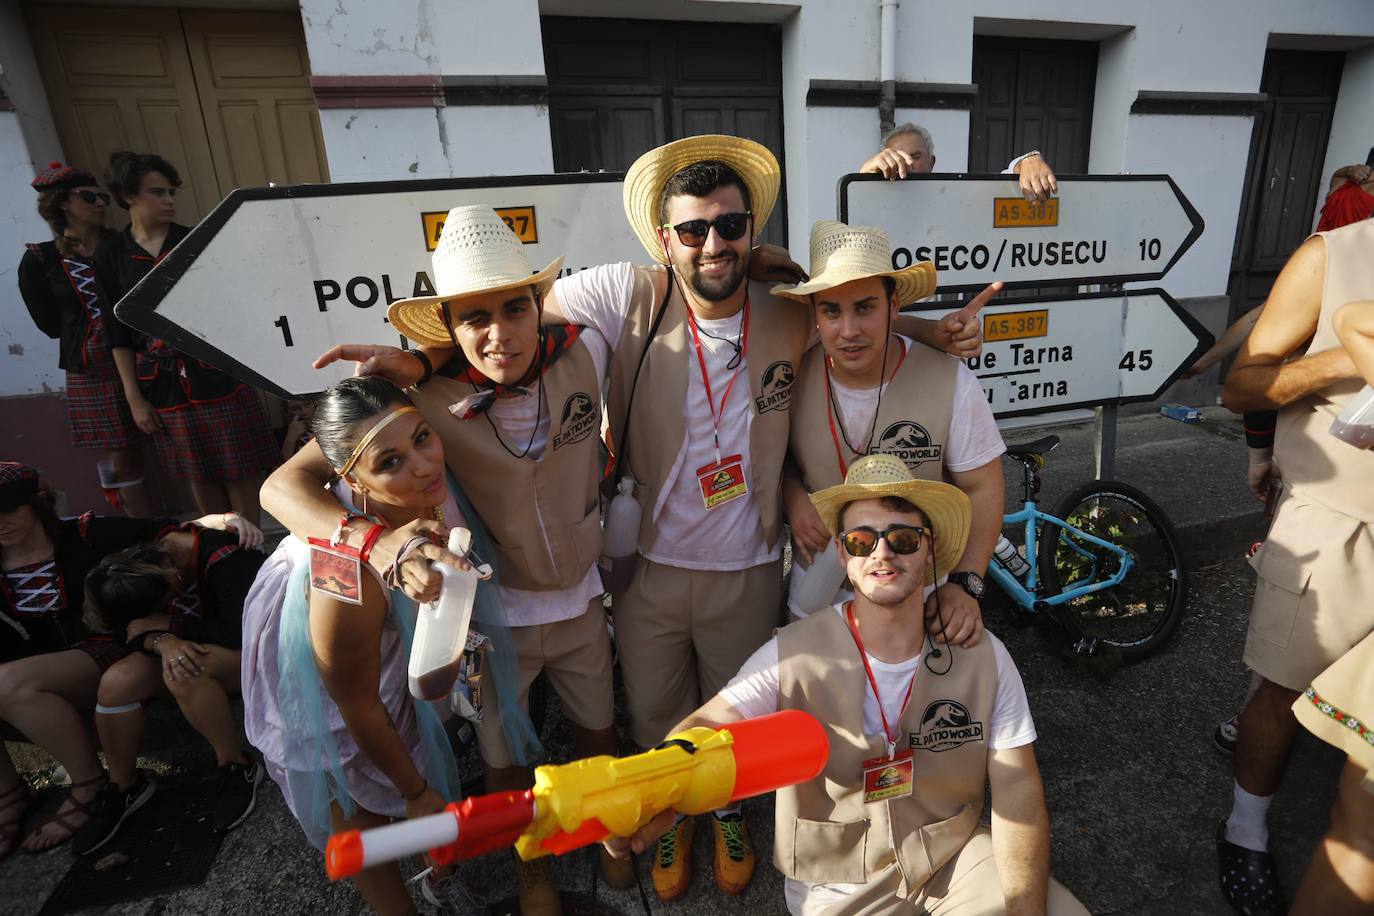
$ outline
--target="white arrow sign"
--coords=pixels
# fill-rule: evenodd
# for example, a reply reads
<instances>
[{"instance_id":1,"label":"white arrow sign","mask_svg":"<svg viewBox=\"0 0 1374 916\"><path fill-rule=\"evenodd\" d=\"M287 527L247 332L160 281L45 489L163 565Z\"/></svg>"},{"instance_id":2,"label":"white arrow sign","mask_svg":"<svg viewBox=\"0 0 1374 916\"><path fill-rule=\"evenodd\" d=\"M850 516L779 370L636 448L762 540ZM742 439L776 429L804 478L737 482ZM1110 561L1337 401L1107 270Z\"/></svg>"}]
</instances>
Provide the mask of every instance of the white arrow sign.
<instances>
[{"instance_id":1,"label":"white arrow sign","mask_svg":"<svg viewBox=\"0 0 1374 916\"><path fill-rule=\"evenodd\" d=\"M1000 418L1082 407L1154 400L1213 343L1212 335L1163 290L1151 289L1117 293L1092 294L1072 299L1032 299L1002 302L983 308L984 340L982 356L969 360L969 366L979 378L994 414ZM943 315L953 309L922 311L925 316Z\"/></svg>"},{"instance_id":2,"label":"white arrow sign","mask_svg":"<svg viewBox=\"0 0 1374 916\"><path fill-rule=\"evenodd\" d=\"M1059 194L1045 203L1029 204L1021 197L1016 177L919 174L902 181L888 181L874 175L847 175L839 181L840 221L883 228L892 240L894 268L921 261L934 262L940 291L980 289L997 279L1010 288L1029 285L1111 283L1162 278L1203 231L1203 220L1169 176L1059 176Z\"/></svg>"},{"instance_id":3,"label":"white arrow sign","mask_svg":"<svg viewBox=\"0 0 1374 916\"><path fill-rule=\"evenodd\" d=\"M235 190L117 305L116 313L124 322L280 397L315 393L352 372L348 364L318 372L310 367L313 358L339 342L402 342L385 321L386 306L396 299L433 293L430 255L448 209L465 204L485 204L496 208L522 239L534 270L565 254L565 272L646 256L623 215L621 174L582 174L483 179L299 186Z\"/></svg>"}]
</instances>

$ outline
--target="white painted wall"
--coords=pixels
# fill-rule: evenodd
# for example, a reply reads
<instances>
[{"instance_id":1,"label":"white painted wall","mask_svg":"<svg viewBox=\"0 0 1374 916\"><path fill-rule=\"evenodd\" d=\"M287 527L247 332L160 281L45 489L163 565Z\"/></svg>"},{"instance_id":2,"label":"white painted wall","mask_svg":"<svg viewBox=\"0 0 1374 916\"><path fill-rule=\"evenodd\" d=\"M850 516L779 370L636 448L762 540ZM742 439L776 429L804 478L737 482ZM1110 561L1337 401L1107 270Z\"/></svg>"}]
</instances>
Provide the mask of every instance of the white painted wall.
<instances>
[{"instance_id":1,"label":"white painted wall","mask_svg":"<svg viewBox=\"0 0 1374 916\"><path fill-rule=\"evenodd\" d=\"M1334 115L1319 194L1324 195L1334 172L1342 166L1364 162L1374 144L1374 48L1348 52ZM1314 228L1320 215L1320 204L1314 216Z\"/></svg>"},{"instance_id":2,"label":"white painted wall","mask_svg":"<svg viewBox=\"0 0 1374 916\"><path fill-rule=\"evenodd\" d=\"M36 212L36 196L29 186L37 171L62 155L31 49L21 11L16 0L0 0L0 82L16 110L0 113L0 215L0 396L31 394L65 389L65 373L58 369L58 345L35 327L18 293L16 270L26 243L50 240L50 230Z\"/></svg>"}]
</instances>

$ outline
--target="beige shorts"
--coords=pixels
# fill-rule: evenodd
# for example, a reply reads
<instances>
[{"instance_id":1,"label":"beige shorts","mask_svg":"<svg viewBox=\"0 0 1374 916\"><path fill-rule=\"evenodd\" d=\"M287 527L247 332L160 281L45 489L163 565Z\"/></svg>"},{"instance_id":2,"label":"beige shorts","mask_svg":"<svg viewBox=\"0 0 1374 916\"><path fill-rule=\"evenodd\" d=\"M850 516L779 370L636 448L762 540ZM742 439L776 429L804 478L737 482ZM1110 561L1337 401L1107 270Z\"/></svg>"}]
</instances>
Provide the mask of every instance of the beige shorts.
<instances>
[{"instance_id":1,"label":"beige shorts","mask_svg":"<svg viewBox=\"0 0 1374 916\"><path fill-rule=\"evenodd\" d=\"M640 746L651 747L662 741L673 727L723 687L756 649L766 642L781 622L784 591L780 560L739 571L696 571L660 564L641 558L629 588L614 600L613 614L633 740Z\"/></svg>"},{"instance_id":2,"label":"beige shorts","mask_svg":"<svg viewBox=\"0 0 1374 916\"><path fill-rule=\"evenodd\" d=\"M980 827L953 859L936 872L911 899L898 897L901 876L894 865L841 902L823 911L826 916L889 916L896 914L939 916L973 916L1005 912L1006 905L994 857L991 835L987 828ZM1049 877L1045 913L1049 916L1088 916L1089 912L1066 887Z\"/></svg>"},{"instance_id":3,"label":"beige shorts","mask_svg":"<svg viewBox=\"0 0 1374 916\"><path fill-rule=\"evenodd\" d=\"M1353 762L1367 771L1374 772L1374 633L1372 633L1318 676L1293 706L1299 721L1319 738L1346 753Z\"/></svg>"},{"instance_id":4,"label":"beige shorts","mask_svg":"<svg viewBox=\"0 0 1374 916\"><path fill-rule=\"evenodd\" d=\"M1305 500L1287 492L1279 504L1269 535L1250 563L1259 574L1244 655L1245 664L1271 682L1295 691L1303 691L1315 678L1374 630L1374 530L1362 521Z\"/></svg>"},{"instance_id":5,"label":"beige shorts","mask_svg":"<svg viewBox=\"0 0 1374 916\"><path fill-rule=\"evenodd\" d=\"M527 712L530 686L541 671L546 671L568 717L577 725L590 730L608 729L613 723L612 657L602 598L598 596L590 601L586 611L577 617L552 623L510 628L516 656L516 701L521 710ZM509 701L488 686L484 693L484 716L476 729L481 755L488 766L499 768L513 765L501 730L499 718L502 705Z\"/></svg>"}]
</instances>

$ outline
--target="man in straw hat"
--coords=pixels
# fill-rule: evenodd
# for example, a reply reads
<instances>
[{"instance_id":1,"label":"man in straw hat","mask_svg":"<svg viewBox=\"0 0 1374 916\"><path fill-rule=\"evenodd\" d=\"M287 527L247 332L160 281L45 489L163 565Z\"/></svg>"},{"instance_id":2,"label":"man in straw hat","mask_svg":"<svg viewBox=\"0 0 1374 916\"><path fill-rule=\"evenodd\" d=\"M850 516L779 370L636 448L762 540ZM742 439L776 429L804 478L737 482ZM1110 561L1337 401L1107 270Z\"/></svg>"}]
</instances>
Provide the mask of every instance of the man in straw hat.
<instances>
[{"instance_id":1,"label":"man in straw hat","mask_svg":"<svg viewBox=\"0 0 1374 916\"><path fill-rule=\"evenodd\" d=\"M519 766L502 738L498 707L509 702L527 710L529 686L542 671L548 675L572 723L576 758L617 753L613 716L612 659L597 562L601 539L599 506L601 393L610 351L604 338L595 329L541 322L541 304L564 261L561 257L534 273L519 240L490 206L464 206L449 211L433 259L436 295L396 301L387 312L391 324L408 339L454 356L427 372L412 397L443 443L448 464L497 543L496 568L516 656L519 696L487 697L487 713L477 727L489 791L526 788L533 783L529 769ZM291 479L268 503L295 531L297 515L323 530L337 522L338 508L319 488L330 469L322 462ZM548 859L517 862L522 912L545 914L561 911ZM602 857L603 879L617 887L630 887L635 879L633 863ZM383 537L372 552L373 563L384 567L400 546Z\"/></svg>"},{"instance_id":2,"label":"man in straw hat","mask_svg":"<svg viewBox=\"0 0 1374 916\"><path fill-rule=\"evenodd\" d=\"M644 268L625 263L587 269L557 281L545 303L546 320L566 320L599 330L611 347L607 415L618 468L640 509L637 564L627 587L616 592L613 612L633 736L638 745L653 746L671 725L719 688L779 622L782 601L780 484L796 367L812 338L810 315L747 276L764 275L751 247L777 204L781 175L777 161L763 145L735 137L710 135L679 140L646 152L631 167L624 182L625 215L657 266ZM713 817L716 884L729 894L742 893L753 872L755 856L738 809ZM689 887L693 822L684 819L661 843L652 869L655 888L664 901L680 897ZM913 333L926 342L959 352L978 352L980 324L971 317L986 296L939 323L913 319ZM401 383L415 380L419 358L382 347L341 347L322 357L362 360L364 371L381 371ZM440 365L447 353L426 350L428 360Z\"/></svg>"},{"instance_id":3,"label":"man in straw hat","mask_svg":"<svg viewBox=\"0 0 1374 916\"><path fill-rule=\"evenodd\" d=\"M946 611L943 622L934 620L937 605L933 593L926 602L930 626L943 625L952 643L971 646L983 632L979 602L983 592L983 576L1000 533L1005 483L999 461L1005 447L979 382L965 363L892 331L899 308L934 293L935 269L926 261L893 271L890 242L883 230L826 220L815 223L811 238L811 278L807 283L773 290L779 295L805 302L812 310L822 346L808 351L798 373L790 435L791 464L784 476L783 495L797 560L789 584L789 610L800 617L832 602L835 596L802 587L815 553L825 551L831 540L807 494L843 482L848 465L864 454L883 453L899 456L916 478L948 480L968 494L973 510L966 552L947 569L949 582L940 586L940 606Z\"/></svg>"},{"instance_id":4,"label":"man in straw hat","mask_svg":"<svg viewBox=\"0 0 1374 916\"><path fill-rule=\"evenodd\" d=\"M759 649L716 696L675 727L718 726L784 709L802 709L817 717L827 732L830 750L825 770L816 780L777 792L774 863L785 876L786 904L792 914L1087 913L1071 894L1049 877L1049 824L1033 746L1036 734L1019 674L1002 643L990 634L969 649L926 634L922 590L962 557L970 527L970 501L960 489L941 482L915 479L900 458L871 454L852 463L843 483L811 495L817 511L844 555L855 598L785 627ZM671 814L657 818L631 839L610 842L617 854L643 847L671 823ZM991 831L978 824L986 786L991 785Z\"/></svg>"}]
</instances>

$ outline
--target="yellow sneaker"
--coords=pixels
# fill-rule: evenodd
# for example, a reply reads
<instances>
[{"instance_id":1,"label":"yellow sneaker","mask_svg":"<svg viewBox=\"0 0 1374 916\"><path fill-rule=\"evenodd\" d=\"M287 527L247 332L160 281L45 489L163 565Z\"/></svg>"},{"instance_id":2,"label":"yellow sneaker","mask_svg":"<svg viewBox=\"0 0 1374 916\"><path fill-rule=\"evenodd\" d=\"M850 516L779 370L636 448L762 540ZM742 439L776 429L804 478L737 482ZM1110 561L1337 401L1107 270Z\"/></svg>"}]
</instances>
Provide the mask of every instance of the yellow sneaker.
<instances>
[{"instance_id":1,"label":"yellow sneaker","mask_svg":"<svg viewBox=\"0 0 1374 916\"><path fill-rule=\"evenodd\" d=\"M756 856L741 812L737 812L721 817L711 816L714 836L714 871L716 884L725 894L733 896L742 893L750 881L755 870Z\"/></svg>"},{"instance_id":2,"label":"yellow sneaker","mask_svg":"<svg viewBox=\"0 0 1374 916\"><path fill-rule=\"evenodd\" d=\"M519 905L522 916L561 916L561 897L554 884L550 859L546 856L529 861L516 860Z\"/></svg>"},{"instance_id":3,"label":"yellow sneaker","mask_svg":"<svg viewBox=\"0 0 1374 916\"><path fill-rule=\"evenodd\" d=\"M668 832L661 837L656 847L652 872L653 883L660 900L665 902L677 899L685 893L690 883L691 873L692 845L694 836L694 818L685 817Z\"/></svg>"},{"instance_id":4,"label":"yellow sneaker","mask_svg":"<svg viewBox=\"0 0 1374 916\"><path fill-rule=\"evenodd\" d=\"M636 885L637 877L634 857L618 858L611 855L603 846L599 846L598 851L601 877L608 886L618 889L626 889Z\"/></svg>"}]
</instances>

